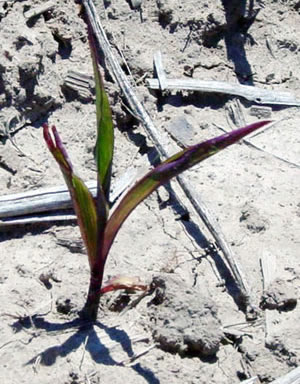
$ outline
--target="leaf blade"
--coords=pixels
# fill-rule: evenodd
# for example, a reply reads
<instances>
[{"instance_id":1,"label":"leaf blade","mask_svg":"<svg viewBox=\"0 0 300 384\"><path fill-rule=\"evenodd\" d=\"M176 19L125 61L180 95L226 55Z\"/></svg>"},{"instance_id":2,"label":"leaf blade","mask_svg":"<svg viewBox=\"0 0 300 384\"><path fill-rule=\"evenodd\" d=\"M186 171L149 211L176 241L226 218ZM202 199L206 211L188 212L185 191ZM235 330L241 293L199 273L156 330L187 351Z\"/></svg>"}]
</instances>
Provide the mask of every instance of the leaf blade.
<instances>
[{"instance_id":1,"label":"leaf blade","mask_svg":"<svg viewBox=\"0 0 300 384\"><path fill-rule=\"evenodd\" d=\"M111 111L108 98L104 87L102 77L99 68L99 63L100 61L95 40L90 25L88 25L88 35L93 66L96 92L96 104L97 126L96 158L99 181L106 199L106 201L109 201L109 196L112 164L114 147L114 138L112 114Z\"/></svg>"},{"instance_id":2,"label":"leaf blade","mask_svg":"<svg viewBox=\"0 0 300 384\"><path fill-rule=\"evenodd\" d=\"M78 219L78 223L80 228L81 234L87 249L88 253L89 262L91 270L96 263L97 255L97 228L98 224L97 219L97 212L95 202L92 195L87 187L83 181L77 176L73 174L72 183L74 190L70 195L74 194L73 201L75 211Z\"/></svg>"},{"instance_id":3,"label":"leaf blade","mask_svg":"<svg viewBox=\"0 0 300 384\"><path fill-rule=\"evenodd\" d=\"M181 151L171 157L149 172L129 190L111 216L107 223L105 233L105 241L102 256L105 262L108 253L114 239L121 226L129 215L134 209L138 205L157 188L167 182L172 178L225 148L235 143L248 134L260 128L271 121L262 121L247 126L195 145Z\"/></svg>"},{"instance_id":4,"label":"leaf blade","mask_svg":"<svg viewBox=\"0 0 300 384\"><path fill-rule=\"evenodd\" d=\"M87 250L89 262L91 268L95 265L97 256L97 216L96 205L92 195L87 187L81 179L74 173L72 164L64 147L55 126L52 126L52 133L55 139L55 142L52 138L49 129L48 124L43 124L43 134L48 148L59 165L64 177L69 190L80 229Z\"/></svg>"}]
</instances>

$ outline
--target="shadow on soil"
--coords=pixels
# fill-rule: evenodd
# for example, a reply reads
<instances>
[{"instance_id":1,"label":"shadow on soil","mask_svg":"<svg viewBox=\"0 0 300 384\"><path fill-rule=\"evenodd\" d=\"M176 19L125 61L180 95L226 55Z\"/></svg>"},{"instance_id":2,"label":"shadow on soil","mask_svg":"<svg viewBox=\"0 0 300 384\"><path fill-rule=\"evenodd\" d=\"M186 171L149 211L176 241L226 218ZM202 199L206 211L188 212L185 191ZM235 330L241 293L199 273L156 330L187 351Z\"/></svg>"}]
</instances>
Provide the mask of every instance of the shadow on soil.
<instances>
[{"instance_id":1,"label":"shadow on soil","mask_svg":"<svg viewBox=\"0 0 300 384\"><path fill-rule=\"evenodd\" d=\"M124 330L120 330L113 327L108 327L98 322L94 324L90 324L78 319L63 323L50 323L42 317L36 315L31 318L27 317L17 321L13 324L13 328L18 332L23 328L34 328L38 330L44 330L50 334L53 332L68 332L75 328L70 337L60 345L51 346L29 360L26 365L34 364L38 361L43 365L48 366L52 366L58 357L66 357L71 353L83 346L97 364L101 364L111 366L124 366L122 363L118 362L111 357L110 351L101 341L97 334L97 328L105 332L111 341L117 342L127 354L130 359L134 354L130 338ZM139 362L129 367L145 379L149 383L159 384L159 380L150 369L143 367Z\"/></svg>"},{"instance_id":2,"label":"shadow on soil","mask_svg":"<svg viewBox=\"0 0 300 384\"><path fill-rule=\"evenodd\" d=\"M247 59L245 48L245 44L248 39L251 45L255 44L254 40L248 32L249 29L255 20L259 10L254 10L254 0L245 1L235 0L222 0L225 13L227 27L224 36L227 52L227 57L233 63L235 71L240 82L245 82L249 85L253 85L252 75L253 75L251 67ZM248 3L248 8L246 4L246 3Z\"/></svg>"}]
</instances>

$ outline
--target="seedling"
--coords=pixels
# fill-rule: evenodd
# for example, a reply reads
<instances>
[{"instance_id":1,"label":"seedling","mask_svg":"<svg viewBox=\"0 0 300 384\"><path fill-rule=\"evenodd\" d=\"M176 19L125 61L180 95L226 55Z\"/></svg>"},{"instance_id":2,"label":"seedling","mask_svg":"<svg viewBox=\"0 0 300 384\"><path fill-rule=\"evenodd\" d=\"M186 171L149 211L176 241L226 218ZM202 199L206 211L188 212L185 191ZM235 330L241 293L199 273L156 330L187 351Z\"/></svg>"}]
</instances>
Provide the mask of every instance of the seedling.
<instances>
[{"instance_id":1,"label":"seedling","mask_svg":"<svg viewBox=\"0 0 300 384\"><path fill-rule=\"evenodd\" d=\"M97 195L95 200L86 185L74 172L72 164L64 147L55 126L49 127L47 123L42 126L45 140L49 149L59 165L64 177L70 193L83 240L86 246L90 268L90 282L87 300L82 313L90 320L96 321L100 298L103 293L113 290L122 289L145 289L145 287L139 280L120 276L111 280L106 286L102 287L105 266L108 255L116 235L124 222L131 212L147 197L160 186L166 183L172 178L241 139L245 136L268 123L269 121L258 122L206 141L189 147L172 156L150 171L127 192L110 214L109 199L114 142L113 124L111 111L99 68L99 57L94 37L89 26L89 40L94 72L96 93L97 138L95 152L97 167Z\"/></svg>"}]
</instances>

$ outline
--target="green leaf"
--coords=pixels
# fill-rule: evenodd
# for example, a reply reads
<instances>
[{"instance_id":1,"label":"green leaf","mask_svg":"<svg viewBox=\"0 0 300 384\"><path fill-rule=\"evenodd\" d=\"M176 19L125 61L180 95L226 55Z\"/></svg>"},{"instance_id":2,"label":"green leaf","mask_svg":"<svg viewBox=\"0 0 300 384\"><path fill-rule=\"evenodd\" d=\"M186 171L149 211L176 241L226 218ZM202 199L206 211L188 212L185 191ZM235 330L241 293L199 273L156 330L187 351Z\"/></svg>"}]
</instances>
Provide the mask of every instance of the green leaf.
<instances>
[{"instance_id":1,"label":"green leaf","mask_svg":"<svg viewBox=\"0 0 300 384\"><path fill-rule=\"evenodd\" d=\"M95 82L96 96L97 131L96 156L97 167L101 186L107 202L109 201L109 196L111 176L112 161L113 157L114 137L112 116L107 95L105 91L99 67L99 57L95 40L90 25L88 29L88 34L93 65Z\"/></svg>"},{"instance_id":2,"label":"green leaf","mask_svg":"<svg viewBox=\"0 0 300 384\"><path fill-rule=\"evenodd\" d=\"M78 219L78 223L80 227L82 237L85 243L88 253L89 262L91 269L95 265L97 256L97 218L96 207L95 202L92 195L87 187L81 179L77 176L73 174L72 177L72 187L70 191L73 201L75 211Z\"/></svg>"},{"instance_id":3,"label":"green leaf","mask_svg":"<svg viewBox=\"0 0 300 384\"><path fill-rule=\"evenodd\" d=\"M241 139L248 134L270 122L268 120L250 125L190 147L183 150L168 159L147 174L131 188L121 201L108 221L106 227L104 237L105 240L101 256L104 263L110 248L115 237L121 226L132 211L148 196L161 185L166 183L172 178L176 176L207 158L215 154L228 146L233 144Z\"/></svg>"},{"instance_id":4,"label":"green leaf","mask_svg":"<svg viewBox=\"0 0 300 384\"><path fill-rule=\"evenodd\" d=\"M64 177L70 193L80 229L82 237L87 249L90 267L93 268L96 262L97 254L97 218L96 205L92 195L87 187L81 179L74 173L72 164L62 143L55 126L52 126L52 131L55 141L53 139L50 134L48 125L44 123L43 130L44 138L50 151L53 155L60 167Z\"/></svg>"}]
</instances>

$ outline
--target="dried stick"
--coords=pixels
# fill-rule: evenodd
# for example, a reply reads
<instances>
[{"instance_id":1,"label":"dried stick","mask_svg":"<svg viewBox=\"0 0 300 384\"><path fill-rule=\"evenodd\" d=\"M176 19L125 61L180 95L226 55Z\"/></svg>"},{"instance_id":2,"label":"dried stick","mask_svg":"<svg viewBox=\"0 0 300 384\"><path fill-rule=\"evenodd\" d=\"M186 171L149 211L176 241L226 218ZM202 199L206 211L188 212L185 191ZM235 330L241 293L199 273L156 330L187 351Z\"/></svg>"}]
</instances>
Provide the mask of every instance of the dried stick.
<instances>
[{"instance_id":1,"label":"dried stick","mask_svg":"<svg viewBox=\"0 0 300 384\"><path fill-rule=\"evenodd\" d=\"M22 224L22 220L28 223L34 223L34 216L38 222L43 221L43 217L32 215L42 212L48 212L72 208L72 204L67 186L59 186L50 188L9 195L4 196L0 196L0 228L1 226L1 222L7 224L14 220L14 224ZM129 186L133 184L139 171L132 167L127 170L117 181L113 186L110 199L113 203ZM94 197L96 196L97 182L95 181L89 181L85 183ZM67 219L68 215L63 214L61 220ZM61 215L56 212L56 221ZM48 215L50 220L54 220L53 215ZM26 216L26 217L17 219L18 216ZM12 220L3 220L6 218L10 218Z\"/></svg>"},{"instance_id":2,"label":"dried stick","mask_svg":"<svg viewBox=\"0 0 300 384\"><path fill-rule=\"evenodd\" d=\"M300 367L297 367L284 376L281 377L270 383L271 384L300 384Z\"/></svg>"},{"instance_id":3,"label":"dried stick","mask_svg":"<svg viewBox=\"0 0 300 384\"><path fill-rule=\"evenodd\" d=\"M261 267L263 279L263 289L266 290L270 284L276 277L276 257L272 254L268 252L263 252L263 254L260 260Z\"/></svg>"},{"instance_id":4,"label":"dried stick","mask_svg":"<svg viewBox=\"0 0 300 384\"><path fill-rule=\"evenodd\" d=\"M252 86L243 85L218 81L208 81L197 79L169 79L165 78L165 89L172 90L177 90L184 91L182 90L195 91L209 93L219 93L242 97L250 101L253 101L259 104L290 105L293 106L300 106L300 101L295 98L291 93L282 91L276 91L259 88ZM160 83L158 79L147 79L148 87L155 90L160 90Z\"/></svg>"},{"instance_id":5,"label":"dried stick","mask_svg":"<svg viewBox=\"0 0 300 384\"><path fill-rule=\"evenodd\" d=\"M24 13L25 18L28 20L41 14L53 8L56 4L56 2L54 1L49 1L45 3L38 7L36 7Z\"/></svg>"},{"instance_id":6,"label":"dried stick","mask_svg":"<svg viewBox=\"0 0 300 384\"><path fill-rule=\"evenodd\" d=\"M82 368L82 367L86 351L86 347L88 342L89 336L90 335L87 335L83 344L83 351L81 360L79 365L79 369L81 372Z\"/></svg>"},{"instance_id":7,"label":"dried stick","mask_svg":"<svg viewBox=\"0 0 300 384\"><path fill-rule=\"evenodd\" d=\"M252 377L248 379L241 382L241 384L252 384L259 383L258 377L257 376L253 376L255 377Z\"/></svg>"},{"instance_id":8,"label":"dried stick","mask_svg":"<svg viewBox=\"0 0 300 384\"><path fill-rule=\"evenodd\" d=\"M154 54L154 63L156 70L157 75L159 83L160 90L163 91L167 88L166 77L163 67L162 62L162 56L160 51L159 51Z\"/></svg>"},{"instance_id":9,"label":"dried stick","mask_svg":"<svg viewBox=\"0 0 300 384\"><path fill-rule=\"evenodd\" d=\"M58 222L76 222L76 215L72 214L67 214L64 212L57 212L54 214L47 214L29 215L17 217L0 219L0 232L4 232L8 230L13 227L17 227L23 226L27 224L31 225L40 223L42 224Z\"/></svg>"},{"instance_id":10,"label":"dried stick","mask_svg":"<svg viewBox=\"0 0 300 384\"><path fill-rule=\"evenodd\" d=\"M143 356L149 352L156 347L156 344L152 344L152 345L141 351L137 353L136 353L128 359L126 359L122 361L118 362L118 365L125 366L130 366L134 361Z\"/></svg>"},{"instance_id":11,"label":"dried stick","mask_svg":"<svg viewBox=\"0 0 300 384\"><path fill-rule=\"evenodd\" d=\"M272 281L276 278L276 257L272 254L268 252L263 252L263 254L260 260L263 282L263 289L266 290L269 286ZM274 315L272 312L267 309L265 311L265 344L268 344L270 340L270 336L272 332L273 321Z\"/></svg>"},{"instance_id":12,"label":"dried stick","mask_svg":"<svg viewBox=\"0 0 300 384\"><path fill-rule=\"evenodd\" d=\"M3 196L0 197L0 218L14 217L24 215L31 215L35 213L54 211L71 208L72 206L68 190L66 186L59 186L40 190ZM91 181L86 183L94 197L96 194L96 182Z\"/></svg>"},{"instance_id":13,"label":"dried stick","mask_svg":"<svg viewBox=\"0 0 300 384\"><path fill-rule=\"evenodd\" d=\"M168 139L165 134L158 132L150 117L138 99L113 53L102 26L92 0L82 0L88 18L92 26L95 35L102 50L109 64L111 71L111 75L115 81L121 88L131 108L141 121L148 135L155 145L162 158L168 158L171 154L169 151L170 144ZM244 276L241 271L241 269L236 261L232 251L227 242L216 220L209 211L200 197L190 185L187 179L183 176L179 176L177 179L182 189L192 204L195 210L205 224L208 229L212 234L218 246L222 250L232 275L239 290L241 300L245 305L247 313L253 312L254 307L249 287ZM175 193L176 198L180 203L180 200Z\"/></svg>"}]
</instances>

